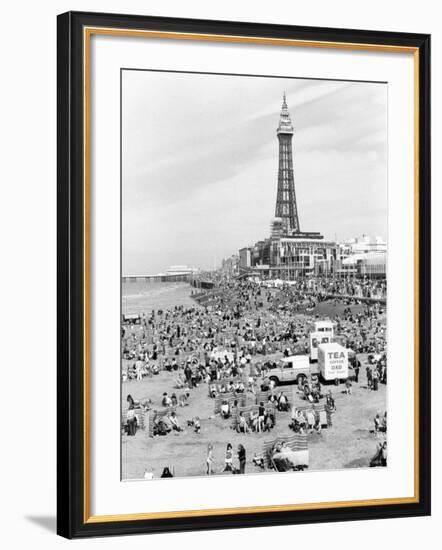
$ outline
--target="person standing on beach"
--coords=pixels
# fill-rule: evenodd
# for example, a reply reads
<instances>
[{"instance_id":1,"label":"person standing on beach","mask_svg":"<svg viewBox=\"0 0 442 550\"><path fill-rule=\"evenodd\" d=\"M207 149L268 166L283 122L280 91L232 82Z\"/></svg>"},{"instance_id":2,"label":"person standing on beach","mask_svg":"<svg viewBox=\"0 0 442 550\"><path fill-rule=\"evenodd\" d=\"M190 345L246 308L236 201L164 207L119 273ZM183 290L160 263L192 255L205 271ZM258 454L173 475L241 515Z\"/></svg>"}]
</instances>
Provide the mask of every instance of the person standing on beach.
<instances>
[{"instance_id":1,"label":"person standing on beach","mask_svg":"<svg viewBox=\"0 0 442 550\"><path fill-rule=\"evenodd\" d=\"M355 373L354 379L355 383L358 383L359 377L359 372L361 364L359 360L355 356L355 360L354 375Z\"/></svg>"},{"instance_id":2,"label":"person standing on beach","mask_svg":"<svg viewBox=\"0 0 442 550\"><path fill-rule=\"evenodd\" d=\"M227 445L225 459L225 465L223 471L224 472L228 471L234 473L233 460L233 455L232 446L229 442Z\"/></svg>"},{"instance_id":3,"label":"person standing on beach","mask_svg":"<svg viewBox=\"0 0 442 550\"><path fill-rule=\"evenodd\" d=\"M128 435L131 436L135 436L136 434L136 422L134 406L133 404L130 404L127 413L127 417Z\"/></svg>"},{"instance_id":4,"label":"person standing on beach","mask_svg":"<svg viewBox=\"0 0 442 550\"><path fill-rule=\"evenodd\" d=\"M368 365L366 369L367 379L367 385L368 389L371 389L372 387L372 370L370 366Z\"/></svg>"},{"instance_id":5,"label":"person standing on beach","mask_svg":"<svg viewBox=\"0 0 442 550\"><path fill-rule=\"evenodd\" d=\"M376 437L378 437L380 428L380 417L378 412L374 418L374 433Z\"/></svg>"},{"instance_id":6,"label":"person standing on beach","mask_svg":"<svg viewBox=\"0 0 442 550\"><path fill-rule=\"evenodd\" d=\"M213 448L212 444L209 444L208 446L206 463L207 469L206 473L207 475L211 475L213 473L212 470L214 460L213 457Z\"/></svg>"},{"instance_id":7,"label":"person standing on beach","mask_svg":"<svg viewBox=\"0 0 442 550\"><path fill-rule=\"evenodd\" d=\"M238 445L238 450L237 455L239 462L239 474L244 474L245 472L246 456L246 452L244 446L241 444Z\"/></svg>"},{"instance_id":8,"label":"person standing on beach","mask_svg":"<svg viewBox=\"0 0 442 550\"><path fill-rule=\"evenodd\" d=\"M378 391L379 377L378 371L376 367L374 370L373 368L372 381L372 388L374 391Z\"/></svg>"},{"instance_id":9,"label":"person standing on beach","mask_svg":"<svg viewBox=\"0 0 442 550\"><path fill-rule=\"evenodd\" d=\"M189 364L189 362L187 362L184 372L188 386L190 387L188 388L193 388L192 374L192 370Z\"/></svg>"},{"instance_id":10,"label":"person standing on beach","mask_svg":"<svg viewBox=\"0 0 442 550\"><path fill-rule=\"evenodd\" d=\"M142 371L143 363L141 360L137 360L136 365L136 371L137 381L141 381L142 379Z\"/></svg>"}]
</instances>

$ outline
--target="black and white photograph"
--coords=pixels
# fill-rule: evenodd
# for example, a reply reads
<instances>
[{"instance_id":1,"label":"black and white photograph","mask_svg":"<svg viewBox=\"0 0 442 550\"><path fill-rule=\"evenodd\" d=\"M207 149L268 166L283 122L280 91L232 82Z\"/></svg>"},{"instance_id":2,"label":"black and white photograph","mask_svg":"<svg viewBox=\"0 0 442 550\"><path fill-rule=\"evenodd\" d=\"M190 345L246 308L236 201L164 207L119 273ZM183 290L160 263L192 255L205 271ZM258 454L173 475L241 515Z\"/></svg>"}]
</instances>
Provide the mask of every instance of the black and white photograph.
<instances>
[{"instance_id":1,"label":"black and white photograph","mask_svg":"<svg viewBox=\"0 0 442 550\"><path fill-rule=\"evenodd\" d=\"M388 463L387 432L388 393L387 376L387 221L387 111L388 83L265 76L121 69L121 480L140 480L193 476L250 475L386 467Z\"/></svg>"},{"instance_id":2,"label":"black and white photograph","mask_svg":"<svg viewBox=\"0 0 442 550\"><path fill-rule=\"evenodd\" d=\"M441 473L436 465L442 461L442 400L433 397L442 386L437 335L442 331L441 238L442 185L441 155L442 33L437 2L373 2L365 9L350 0L299 2L132 0L33 2L27 0L3 5L2 43L4 84L0 89L3 133L2 244L4 362L1 535L2 548L61 550L76 539L82 549L166 547L218 550L327 546L327 550L433 547L442 523Z\"/></svg>"}]
</instances>

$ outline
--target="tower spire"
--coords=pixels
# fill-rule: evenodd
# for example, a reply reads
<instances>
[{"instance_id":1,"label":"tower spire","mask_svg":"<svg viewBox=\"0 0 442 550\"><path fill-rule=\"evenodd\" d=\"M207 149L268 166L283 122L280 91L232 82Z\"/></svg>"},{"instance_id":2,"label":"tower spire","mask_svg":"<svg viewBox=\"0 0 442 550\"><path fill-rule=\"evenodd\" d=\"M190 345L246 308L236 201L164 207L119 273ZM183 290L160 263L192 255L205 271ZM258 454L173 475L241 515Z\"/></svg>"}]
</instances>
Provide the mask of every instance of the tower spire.
<instances>
[{"instance_id":1,"label":"tower spire","mask_svg":"<svg viewBox=\"0 0 442 550\"><path fill-rule=\"evenodd\" d=\"M283 221L285 228L288 233L300 233L300 228L297 209L293 169L292 144L292 139L294 131L286 100L286 94L284 90L283 100L279 123L277 130L277 134L279 142L279 158L278 181L277 199L276 203L275 216Z\"/></svg>"},{"instance_id":2,"label":"tower spire","mask_svg":"<svg viewBox=\"0 0 442 550\"><path fill-rule=\"evenodd\" d=\"M280 116L279 124L277 132L278 134L283 133L289 133L293 134L293 127L291 119L286 100L286 94L284 90L283 97L283 101Z\"/></svg>"}]
</instances>

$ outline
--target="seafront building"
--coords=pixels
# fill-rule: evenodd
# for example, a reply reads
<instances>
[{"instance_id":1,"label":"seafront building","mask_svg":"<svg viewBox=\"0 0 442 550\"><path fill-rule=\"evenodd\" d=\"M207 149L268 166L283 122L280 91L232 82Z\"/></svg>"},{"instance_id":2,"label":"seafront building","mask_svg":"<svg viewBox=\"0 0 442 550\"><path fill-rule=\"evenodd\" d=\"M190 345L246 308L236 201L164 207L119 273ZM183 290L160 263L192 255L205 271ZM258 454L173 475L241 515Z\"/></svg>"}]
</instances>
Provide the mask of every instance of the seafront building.
<instances>
[{"instance_id":1,"label":"seafront building","mask_svg":"<svg viewBox=\"0 0 442 550\"><path fill-rule=\"evenodd\" d=\"M279 159L275 218L271 221L269 237L239 250L239 273L244 276L258 276L265 279L295 280L300 277L321 276L371 278L382 278L386 277L387 253L387 244L382 238L365 235L340 243L325 240L319 232L301 231L295 189L292 143L294 130L284 93L279 123L276 133L279 143Z\"/></svg>"},{"instance_id":2,"label":"seafront building","mask_svg":"<svg viewBox=\"0 0 442 550\"><path fill-rule=\"evenodd\" d=\"M221 268L221 272L226 275L230 277L236 277L239 273L239 255L233 255L228 258L222 260Z\"/></svg>"},{"instance_id":3,"label":"seafront building","mask_svg":"<svg viewBox=\"0 0 442 550\"><path fill-rule=\"evenodd\" d=\"M342 276L346 277L350 276L374 278L382 278L386 277L387 260L387 243L380 237L376 237L365 235L361 237L348 240L343 243L339 244L337 259L335 266L335 272L338 276Z\"/></svg>"}]
</instances>

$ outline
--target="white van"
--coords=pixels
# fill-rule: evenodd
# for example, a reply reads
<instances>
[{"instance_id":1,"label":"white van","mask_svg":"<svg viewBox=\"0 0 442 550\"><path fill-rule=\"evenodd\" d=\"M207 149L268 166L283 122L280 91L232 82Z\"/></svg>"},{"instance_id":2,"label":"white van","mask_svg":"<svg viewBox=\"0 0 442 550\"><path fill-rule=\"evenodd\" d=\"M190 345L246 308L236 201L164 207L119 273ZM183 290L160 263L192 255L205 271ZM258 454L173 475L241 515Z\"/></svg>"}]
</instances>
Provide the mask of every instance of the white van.
<instances>
[{"instance_id":1,"label":"white van","mask_svg":"<svg viewBox=\"0 0 442 550\"><path fill-rule=\"evenodd\" d=\"M295 355L288 357L284 357L280 362L279 366L270 370L268 375L269 379L274 381L276 385L282 382L294 382L298 384L302 383L305 379L309 378L311 374L317 373L317 366L310 366L309 355Z\"/></svg>"}]
</instances>

